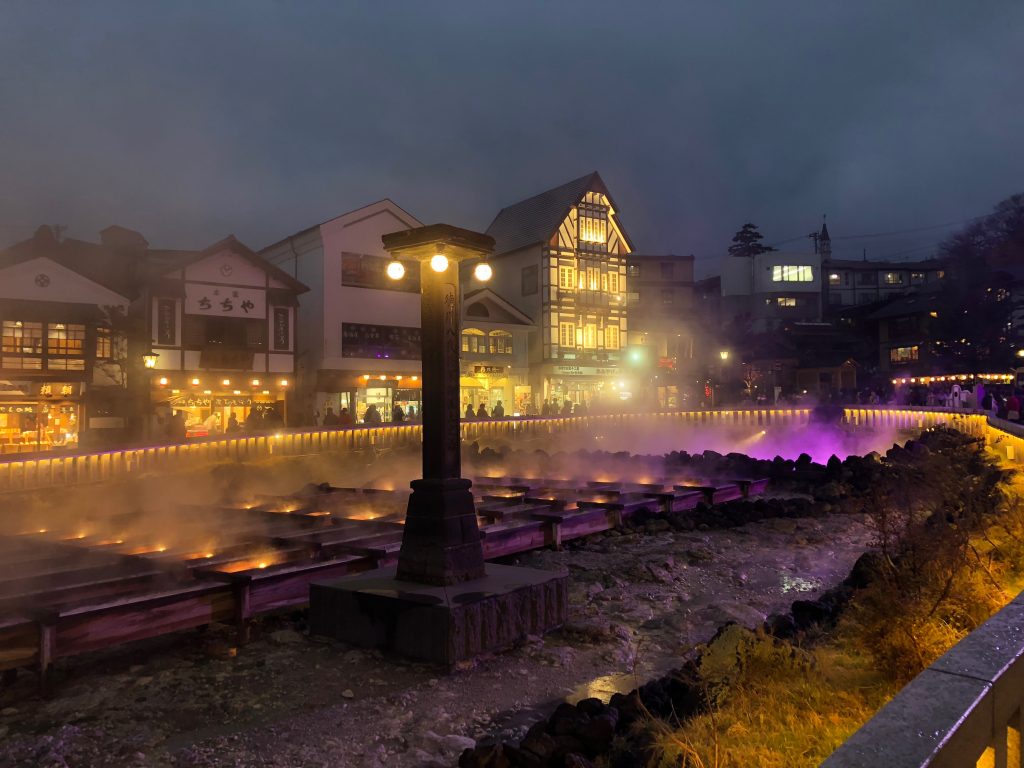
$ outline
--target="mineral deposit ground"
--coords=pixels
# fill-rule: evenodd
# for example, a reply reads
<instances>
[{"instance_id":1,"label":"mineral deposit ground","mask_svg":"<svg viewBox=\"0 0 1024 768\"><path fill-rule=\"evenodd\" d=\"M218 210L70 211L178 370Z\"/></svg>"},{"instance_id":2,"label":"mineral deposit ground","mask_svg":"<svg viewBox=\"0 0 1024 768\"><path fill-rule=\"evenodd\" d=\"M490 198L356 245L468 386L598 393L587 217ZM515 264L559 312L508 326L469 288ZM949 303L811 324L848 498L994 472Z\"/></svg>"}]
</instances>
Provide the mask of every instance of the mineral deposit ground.
<instances>
[{"instance_id":1,"label":"mineral deposit ground","mask_svg":"<svg viewBox=\"0 0 1024 768\"><path fill-rule=\"evenodd\" d=\"M454 765L462 751L482 739L518 740L533 722L548 715L559 702L627 690L679 664L681 656L729 620L751 627L800 598L812 598L842 580L873 537L861 514L826 514L813 517L774 518L723 530L677 530L661 519L648 520L638 531L612 531L573 542L560 551L538 550L518 558L523 566L569 570L571 621L560 631L460 667L452 673L308 637L302 612L258 621L250 645L235 649L231 630L217 626L59 663L50 695L40 696L32 675L25 674L0 693L0 766L84 767L93 766L395 766Z\"/></svg>"}]
</instances>

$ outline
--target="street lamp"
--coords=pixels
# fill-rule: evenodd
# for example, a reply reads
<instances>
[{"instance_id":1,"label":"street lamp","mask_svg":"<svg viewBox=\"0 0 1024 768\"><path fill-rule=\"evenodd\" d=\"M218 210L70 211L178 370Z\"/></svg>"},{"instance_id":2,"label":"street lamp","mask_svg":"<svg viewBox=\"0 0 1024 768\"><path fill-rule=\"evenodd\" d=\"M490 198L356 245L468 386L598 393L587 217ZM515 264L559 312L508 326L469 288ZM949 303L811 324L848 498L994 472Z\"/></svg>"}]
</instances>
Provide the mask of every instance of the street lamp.
<instances>
[{"instance_id":1,"label":"street lamp","mask_svg":"<svg viewBox=\"0 0 1024 768\"><path fill-rule=\"evenodd\" d=\"M462 478L460 390L460 263L478 261L474 274L479 280L491 277L493 271L485 259L495 245L492 237L442 223L384 235L383 247L392 254L392 264L410 260L420 263L422 394L422 479L413 480L397 565L351 576L332 583L313 583L310 594L310 628L313 633L331 636L357 645L388 648L405 655L451 665L460 660L522 640L529 634L542 634L564 623L568 613L566 574L485 563L470 480ZM403 279L405 269L386 270L390 279Z\"/></svg>"},{"instance_id":2,"label":"street lamp","mask_svg":"<svg viewBox=\"0 0 1024 768\"><path fill-rule=\"evenodd\" d=\"M729 359L730 353L728 349L722 349L719 354L722 361L726 361Z\"/></svg>"},{"instance_id":3,"label":"street lamp","mask_svg":"<svg viewBox=\"0 0 1024 768\"><path fill-rule=\"evenodd\" d=\"M143 354L142 357L143 364L146 369L153 369L156 367L159 356L160 355L150 352L149 353Z\"/></svg>"}]
</instances>

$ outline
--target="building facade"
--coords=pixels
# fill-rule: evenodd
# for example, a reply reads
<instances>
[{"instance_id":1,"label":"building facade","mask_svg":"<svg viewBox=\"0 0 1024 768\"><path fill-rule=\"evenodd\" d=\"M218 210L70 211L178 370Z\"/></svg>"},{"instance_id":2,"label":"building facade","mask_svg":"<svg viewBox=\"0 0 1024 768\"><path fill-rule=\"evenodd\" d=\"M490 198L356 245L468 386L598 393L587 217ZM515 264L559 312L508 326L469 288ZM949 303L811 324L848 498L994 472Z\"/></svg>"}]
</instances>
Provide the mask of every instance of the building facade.
<instances>
[{"instance_id":1,"label":"building facade","mask_svg":"<svg viewBox=\"0 0 1024 768\"><path fill-rule=\"evenodd\" d=\"M43 226L31 238L0 252L0 322L3 326L0 347L0 454L82 449L107 446L124 439L128 367L125 349L125 314L130 302L128 286L120 279L123 270L101 268L112 256L103 245L74 240L58 241L49 227Z\"/></svg>"},{"instance_id":2,"label":"building facade","mask_svg":"<svg viewBox=\"0 0 1024 768\"><path fill-rule=\"evenodd\" d=\"M382 248L382 235L423 225L420 221L390 200L378 201L289 236L259 251L263 257L312 289L303 296L299 328L300 346L296 398L308 412L324 415L329 407L336 414L344 408L360 421L371 404L388 421L396 404L406 413L419 414L421 399L420 364L420 282L416 265L408 265L404 279L395 282L384 273L390 257Z\"/></svg>"},{"instance_id":3,"label":"building facade","mask_svg":"<svg viewBox=\"0 0 1024 768\"><path fill-rule=\"evenodd\" d=\"M531 319L489 288L474 288L471 283L463 293L460 366L461 405L464 413L470 407L476 413L482 404L488 414L493 414L498 403L506 416L535 414L529 377L529 357L530 341L535 332L535 327Z\"/></svg>"},{"instance_id":4,"label":"building facade","mask_svg":"<svg viewBox=\"0 0 1024 768\"><path fill-rule=\"evenodd\" d=\"M695 320L694 315L694 256L660 256L631 253L627 255L628 306L631 344L639 353L638 365L644 367L647 379L646 390L640 393L640 399L650 405L667 408L682 407L694 375Z\"/></svg>"},{"instance_id":5,"label":"building facade","mask_svg":"<svg viewBox=\"0 0 1024 768\"><path fill-rule=\"evenodd\" d=\"M530 384L517 399L527 398L538 411L546 400L587 406L631 397L637 381L623 365L629 342L626 294L627 290L626 257L633 249L618 219L617 209L601 177L595 172L500 210L486 232L495 239L493 290L530 318L537 328L530 347Z\"/></svg>"},{"instance_id":6,"label":"building facade","mask_svg":"<svg viewBox=\"0 0 1024 768\"><path fill-rule=\"evenodd\" d=\"M298 295L306 291L306 286L270 263L231 236L199 252L149 251L146 255L147 279L141 283L138 303L154 360L149 371L153 421L150 428L153 437L158 437L161 427L173 413L183 414L188 437L223 433L232 421L254 427L303 424L305 420L290 395L294 386Z\"/></svg>"},{"instance_id":7,"label":"building facade","mask_svg":"<svg viewBox=\"0 0 1024 768\"><path fill-rule=\"evenodd\" d=\"M882 302L913 291L932 289L945 275L945 263L934 259L910 262L890 262L829 259L823 262L822 269L825 275L823 282L823 302L827 312L834 312L846 307Z\"/></svg>"},{"instance_id":8,"label":"building facade","mask_svg":"<svg viewBox=\"0 0 1024 768\"><path fill-rule=\"evenodd\" d=\"M727 318L747 318L752 332L767 332L780 328L790 322L813 322L821 319L822 282L820 253L770 251L750 257L725 256L722 263L721 286L722 313Z\"/></svg>"}]
</instances>

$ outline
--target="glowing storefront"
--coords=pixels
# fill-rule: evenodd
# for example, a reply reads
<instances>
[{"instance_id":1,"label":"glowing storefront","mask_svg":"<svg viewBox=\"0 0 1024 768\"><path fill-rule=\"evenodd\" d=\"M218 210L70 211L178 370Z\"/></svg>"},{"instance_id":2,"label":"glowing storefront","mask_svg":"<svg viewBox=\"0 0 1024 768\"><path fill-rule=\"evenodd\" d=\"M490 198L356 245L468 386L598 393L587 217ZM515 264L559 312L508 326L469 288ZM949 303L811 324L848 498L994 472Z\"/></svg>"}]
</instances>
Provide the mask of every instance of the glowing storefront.
<instances>
[{"instance_id":1,"label":"glowing storefront","mask_svg":"<svg viewBox=\"0 0 1024 768\"><path fill-rule=\"evenodd\" d=\"M257 430L304 422L304 413L295 413L288 394L294 389L296 299L307 287L269 263L231 236L200 252L183 252L164 260L148 288L149 301L147 314L154 365L149 372L153 418L150 437L159 439L161 430L173 438L168 424L172 414L179 411L185 420L186 436L202 436L227 432L233 415L241 429Z\"/></svg>"}]
</instances>

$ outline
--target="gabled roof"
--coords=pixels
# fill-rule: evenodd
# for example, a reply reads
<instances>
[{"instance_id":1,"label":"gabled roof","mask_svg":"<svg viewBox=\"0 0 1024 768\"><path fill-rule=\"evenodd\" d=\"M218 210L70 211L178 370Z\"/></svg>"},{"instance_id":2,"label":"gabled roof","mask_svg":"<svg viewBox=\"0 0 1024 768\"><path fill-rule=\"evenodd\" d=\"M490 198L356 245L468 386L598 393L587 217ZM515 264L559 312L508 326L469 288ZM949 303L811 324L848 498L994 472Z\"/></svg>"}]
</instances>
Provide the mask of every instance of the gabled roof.
<instances>
[{"instance_id":1,"label":"gabled roof","mask_svg":"<svg viewBox=\"0 0 1024 768\"><path fill-rule=\"evenodd\" d=\"M892 299L881 306L868 316L868 320L879 320L918 315L933 311L938 310L941 296L938 291L919 291Z\"/></svg>"},{"instance_id":2,"label":"gabled roof","mask_svg":"<svg viewBox=\"0 0 1024 768\"><path fill-rule=\"evenodd\" d=\"M58 241L49 226L39 226L32 238L19 242L0 252L0 268L40 258L47 258L126 298L133 298L133 267L125 253L114 250L103 244L92 243L70 238Z\"/></svg>"},{"instance_id":3,"label":"gabled roof","mask_svg":"<svg viewBox=\"0 0 1024 768\"><path fill-rule=\"evenodd\" d=\"M486 323L497 323L533 326L534 324L531 318L499 295L489 288L481 288L465 294L462 302L464 319L466 322L479 321ZM468 315L467 311L470 306L479 302L485 305L490 304L492 308L499 310L500 316L481 317Z\"/></svg>"},{"instance_id":4,"label":"gabled roof","mask_svg":"<svg viewBox=\"0 0 1024 768\"><path fill-rule=\"evenodd\" d=\"M164 254L163 258L154 259L152 277L160 277L172 271L182 269L220 252L227 251L240 256L296 292L301 294L310 288L256 253L232 234L200 251L176 251L152 252L156 254Z\"/></svg>"},{"instance_id":5,"label":"gabled roof","mask_svg":"<svg viewBox=\"0 0 1024 768\"><path fill-rule=\"evenodd\" d=\"M619 210L599 174L596 171L519 202L500 211L485 232L496 240L494 255L498 256L540 243L546 242L556 232L572 207L578 204L588 191L598 191L607 196L614 209ZM632 244L617 218L616 224L631 249Z\"/></svg>"},{"instance_id":6,"label":"gabled roof","mask_svg":"<svg viewBox=\"0 0 1024 768\"><path fill-rule=\"evenodd\" d=\"M378 205L385 204L393 209L392 214L396 211L400 212L408 219L407 228L415 228L423 225L420 221L405 209L389 198L383 199L364 205L321 222L304 228L295 233L279 239L263 247L260 251L265 251L290 239L299 237L312 231L317 230L324 225L342 218L354 215ZM395 214L397 218L402 219L402 217Z\"/></svg>"}]
</instances>

